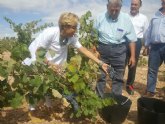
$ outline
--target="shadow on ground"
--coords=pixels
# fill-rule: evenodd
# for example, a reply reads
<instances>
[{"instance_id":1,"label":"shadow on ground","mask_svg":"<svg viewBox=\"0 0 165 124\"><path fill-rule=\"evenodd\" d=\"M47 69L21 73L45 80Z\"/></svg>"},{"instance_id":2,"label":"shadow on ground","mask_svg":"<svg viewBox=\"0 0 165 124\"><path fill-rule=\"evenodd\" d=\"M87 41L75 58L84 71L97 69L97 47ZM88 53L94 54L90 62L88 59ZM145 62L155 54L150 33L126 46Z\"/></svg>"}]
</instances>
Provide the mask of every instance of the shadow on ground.
<instances>
[{"instance_id":1,"label":"shadow on ground","mask_svg":"<svg viewBox=\"0 0 165 124\"><path fill-rule=\"evenodd\" d=\"M138 124L137 121L137 111L131 111L128 113L127 120L134 122L134 124Z\"/></svg>"}]
</instances>

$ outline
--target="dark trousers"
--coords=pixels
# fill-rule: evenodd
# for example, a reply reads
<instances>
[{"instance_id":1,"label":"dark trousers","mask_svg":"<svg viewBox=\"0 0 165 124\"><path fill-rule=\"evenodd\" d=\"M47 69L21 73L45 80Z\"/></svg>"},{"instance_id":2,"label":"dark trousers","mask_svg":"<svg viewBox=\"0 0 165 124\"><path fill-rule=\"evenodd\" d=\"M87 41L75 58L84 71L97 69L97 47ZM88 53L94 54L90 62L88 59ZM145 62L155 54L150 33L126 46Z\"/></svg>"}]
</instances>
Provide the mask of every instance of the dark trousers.
<instances>
[{"instance_id":1,"label":"dark trousers","mask_svg":"<svg viewBox=\"0 0 165 124\"><path fill-rule=\"evenodd\" d=\"M157 78L159 67L164 61L165 64L165 43L161 43L159 44L152 44L151 47L149 55L148 65L148 69L147 84L147 91L152 92L154 93L155 91L156 86Z\"/></svg>"},{"instance_id":2,"label":"dark trousers","mask_svg":"<svg viewBox=\"0 0 165 124\"><path fill-rule=\"evenodd\" d=\"M110 65L114 68L115 72L114 77L118 77L117 78L112 79L112 93L117 94L122 94L123 77L124 73L126 57L126 44L118 44L120 45L114 44L105 44L99 43L98 48L98 50L100 54L101 60ZM100 68L101 76L97 83L96 87L96 91L99 96L103 97L104 93L104 91L106 84L106 76L105 72L103 72Z\"/></svg>"},{"instance_id":3,"label":"dark trousers","mask_svg":"<svg viewBox=\"0 0 165 124\"><path fill-rule=\"evenodd\" d=\"M127 81L126 85L133 85L133 84L135 80L136 70L137 66L140 53L142 46L142 39L138 38L137 42L136 43L135 56L136 62L134 67L132 67L128 66L128 74ZM127 65L129 61L131 55L130 54L130 50L128 45L127 48L128 46L127 51L127 57L126 61L127 59Z\"/></svg>"}]
</instances>

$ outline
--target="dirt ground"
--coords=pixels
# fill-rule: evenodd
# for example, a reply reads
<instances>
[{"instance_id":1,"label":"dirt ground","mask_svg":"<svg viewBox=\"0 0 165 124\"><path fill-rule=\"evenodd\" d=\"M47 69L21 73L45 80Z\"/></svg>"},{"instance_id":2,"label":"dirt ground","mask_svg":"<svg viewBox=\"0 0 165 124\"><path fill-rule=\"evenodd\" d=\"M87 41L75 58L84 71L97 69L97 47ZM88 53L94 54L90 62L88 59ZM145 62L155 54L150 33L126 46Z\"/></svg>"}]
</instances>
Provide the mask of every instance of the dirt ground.
<instances>
[{"instance_id":1,"label":"dirt ground","mask_svg":"<svg viewBox=\"0 0 165 124\"><path fill-rule=\"evenodd\" d=\"M147 66L143 66L145 67L139 67L137 68L136 79L134 85L135 91L134 95L128 95L126 91L125 92L125 88L123 91L123 95L124 95L130 98L132 102L131 108L128 114L126 121L125 120L124 124L136 124L137 122L137 99L141 97L141 95L143 95L145 91L146 86L147 70ZM162 81L158 79L156 89L156 94L155 98L160 99L161 99L165 100L165 94L163 90L162 89L164 86L165 88L165 81ZM159 70L159 75L161 75L161 72L165 69L165 65L162 65L160 69ZM126 76L125 74L125 78L126 80Z\"/></svg>"},{"instance_id":2,"label":"dirt ground","mask_svg":"<svg viewBox=\"0 0 165 124\"><path fill-rule=\"evenodd\" d=\"M41 107L36 110L37 111L29 112L28 109L28 105L26 104L24 104L21 108L13 110L12 108L4 108L1 110L0 111L0 124L91 124L92 122L89 118L70 119L69 116L70 116L70 112L68 107L64 107L59 100L55 100L57 101L54 101L55 105L52 109L48 109L44 107L41 108ZM125 85L123 88L123 95L129 97L132 102L132 104L130 110L126 119L123 124L137 124L137 99L141 97L141 96L144 92L146 87L147 67L147 65L140 67L137 68L136 79L134 85L135 91L134 95L129 96L125 90ZM165 99L165 94L162 88L165 87L165 81L163 81L159 78L158 77L156 92L156 98L161 99ZM103 120L102 119L99 115L97 118L98 119L94 121L95 124L109 124ZM162 72L165 71L165 65L162 65L159 70L159 74L160 76ZM127 76L127 69L126 71L124 80ZM64 110L68 112L66 112L64 114ZM109 87L109 85L106 86Z\"/></svg>"}]
</instances>

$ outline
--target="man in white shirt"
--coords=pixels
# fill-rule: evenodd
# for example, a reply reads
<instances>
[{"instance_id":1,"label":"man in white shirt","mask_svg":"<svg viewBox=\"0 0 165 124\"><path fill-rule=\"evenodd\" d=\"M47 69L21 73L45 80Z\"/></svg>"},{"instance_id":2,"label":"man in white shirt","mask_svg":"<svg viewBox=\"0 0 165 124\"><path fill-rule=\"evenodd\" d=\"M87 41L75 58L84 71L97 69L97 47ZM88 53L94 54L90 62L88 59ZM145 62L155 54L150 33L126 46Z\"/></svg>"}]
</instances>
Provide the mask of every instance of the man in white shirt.
<instances>
[{"instance_id":1,"label":"man in white shirt","mask_svg":"<svg viewBox=\"0 0 165 124\"><path fill-rule=\"evenodd\" d=\"M136 62L135 66L131 67L128 64L128 75L126 85L126 92L127 90L128 94L133 95L134 93L133 83L134 83L136 73L136 69L140 53L142 45L143 37L144 33L145 33L148 26L148 21L147 17L139 12L139 10L142 5L142 1L140 0L133 0L131 1L130 14L129 13L130 17L130 18L133 24L137 38L136 46L136 50L135 54ZM129 61L130 56L130 52L128 48L128 53L127 55Z\"/></svg>"}]
</instances>

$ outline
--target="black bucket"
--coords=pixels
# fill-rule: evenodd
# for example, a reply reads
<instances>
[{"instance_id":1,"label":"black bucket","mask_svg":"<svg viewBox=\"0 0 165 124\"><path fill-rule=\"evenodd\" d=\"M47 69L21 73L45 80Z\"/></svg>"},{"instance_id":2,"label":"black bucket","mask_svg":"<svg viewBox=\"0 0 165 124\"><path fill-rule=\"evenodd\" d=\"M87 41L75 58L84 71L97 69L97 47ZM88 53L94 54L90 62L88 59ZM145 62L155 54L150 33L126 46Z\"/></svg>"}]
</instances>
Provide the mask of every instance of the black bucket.
<instances>
[{"instance_id":1,"label":"black bucket","mask_svg":"<svg viewBox=\"0 0 165 124\"><path fill-rule=\"evenodd\" d=\"M139 98L137 102L138 112L138 123L141 124L165 124L165 101L160 100L153 98L152 98L143 97Z\"/></svg>"},{"instance_id":2,"label":"black bucket","mask_svg":"<svg viewBox=\"0 0 165 124\"><path fill-rule=\"evenodd\" d=\"M111 98L113 97L116 101L119 104L115 104L111 106L104 107L101 111L101 117L106 121L111 123L112 124L120 124L125 121L125 120L130 109L132 103L131 100L126 97L122 95L114 95L110 94L106 94L105 93L104 98L111 97Z\"/></svg>"}]
</instances>

